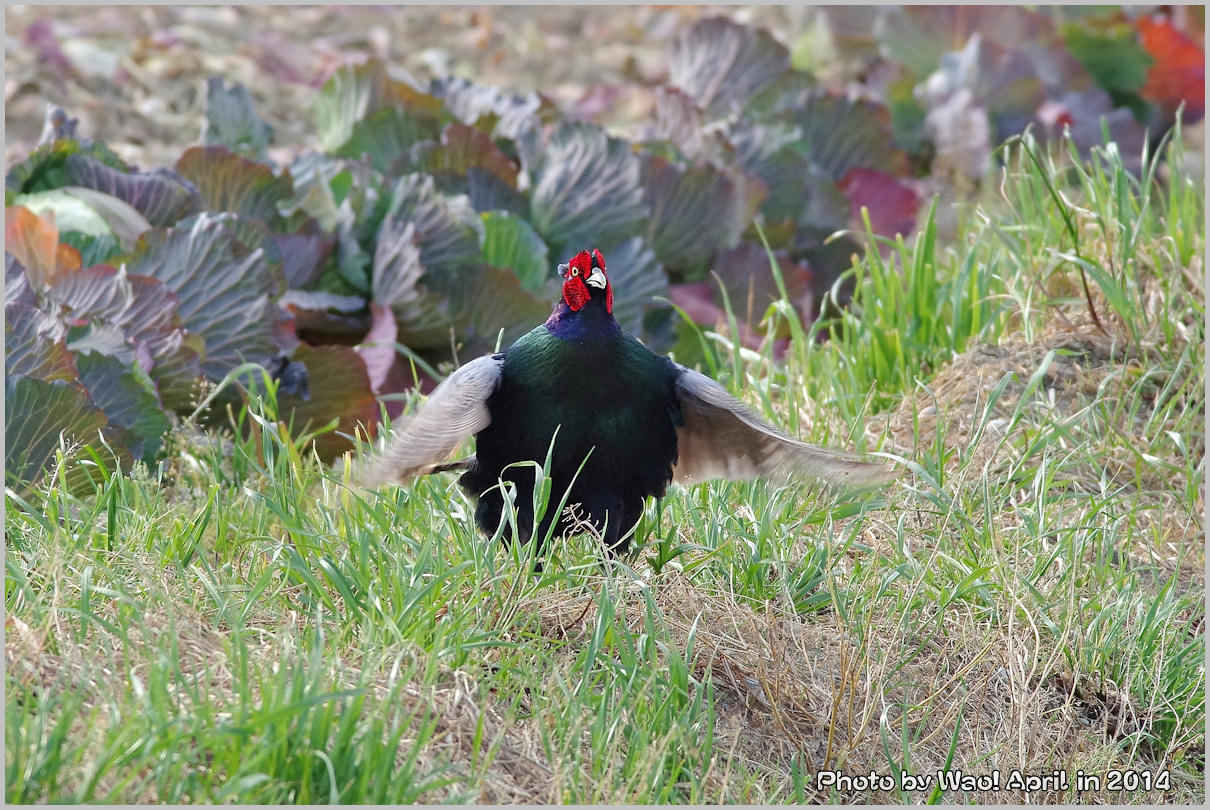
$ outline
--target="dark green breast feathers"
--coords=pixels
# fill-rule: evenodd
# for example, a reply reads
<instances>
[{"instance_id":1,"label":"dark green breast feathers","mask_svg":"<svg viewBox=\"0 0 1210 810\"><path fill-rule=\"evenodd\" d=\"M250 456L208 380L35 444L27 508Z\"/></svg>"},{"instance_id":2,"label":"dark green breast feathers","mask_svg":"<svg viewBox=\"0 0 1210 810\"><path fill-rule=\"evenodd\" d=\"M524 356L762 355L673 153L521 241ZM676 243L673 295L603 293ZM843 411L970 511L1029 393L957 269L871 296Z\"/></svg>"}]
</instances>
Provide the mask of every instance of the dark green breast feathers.
<instances>
[{"instance_id":1,"label":"dark green breast feathers","mask_svg":"<svg viewBox=\"0 0 1210 810\"><path fill-rule=\"evenodd\" d=\"M501 481L515 491L516 524L523 540L546 537L552 526L559 535L590 527L612 551L624 551L649 496L662 497L669 483L691 484L712 478L799 477L833 487L868 486L889 480L894 474L885 466L798 442L767 424L711 379L656 354L622 331L612 315L613 292L600 251L581 252L559 268L564 291L550 318L501 353L476 359L457 370L432 393L426 406L402 425L362 470L361 483L372 486L389 479L404 484L416 475L452 469L465 469L459 483L477 501L476 522L489 537L503 525L503 537L511 538ZM533 508L534 466L542 467L549 457L551 492L547 512L535 527ZM476 455L454 465L442 463L468 436L475 435ZM565 492L567 508L559 511Z\"/></svg>"},{"instance_id":2,"label":"dark green breast feathers","mask_svg":"<svg viewBox=\"0 0 1210 810\"><path fill-rule=\"evenodd\" d=\"M521 458L542 463L550 454L551 506L537 530L542 538L555 518L558 532L574 530L577 518L597 527L608 547L625 548L624 533L639 520L646 497L664 495L677 457L676 427L683 421L675 394L675 366L619 330L572 339L560 337L543 324L504 352L499 385L487 400L492 422L476 436L476 458L460 482L471 495L480 495L476 520L484 532L492 533L501 520L503 503L499 488L491 489L499 478L516 484L519 528L533 525L532 496L534 469L509 467ZM578 508L559 514L557 505L564 492Z\"/></svg>"}]
</instances>

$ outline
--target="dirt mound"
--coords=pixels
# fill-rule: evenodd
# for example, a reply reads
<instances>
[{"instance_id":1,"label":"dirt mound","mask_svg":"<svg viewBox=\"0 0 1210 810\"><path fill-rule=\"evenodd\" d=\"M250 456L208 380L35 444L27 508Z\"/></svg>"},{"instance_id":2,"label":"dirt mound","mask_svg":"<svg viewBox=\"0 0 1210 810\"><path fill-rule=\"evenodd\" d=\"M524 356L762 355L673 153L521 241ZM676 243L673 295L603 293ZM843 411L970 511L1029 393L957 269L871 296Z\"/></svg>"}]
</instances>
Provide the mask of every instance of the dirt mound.
<instances>
[{"instance_id":1,"label":"dirt mound","mask_svg":"<svg viewBox=\"0 0 1210 810\"><path fill-rule=\"evenodd\" d=\"M1160 491L1180 486L1180 460L1161 457L1168 449L1142 443L1145 432L1154 435L1157 400L1163 390L1192 380L1174 380L1172 371L1148 366L1149 347L1133 345L1121 335L1107 334L1089 321L1052 323L1030 342L1016 332L997 345L979 344L958 356L926 385L906 397L896 410L869 418L868 432L888 435L890 449L914 458L941 445L948 453L947 467L964 466L989 473L1021 456L1041 431L1056 430L1064 433L1057 441L1066 448L1086 439L1093 450L1086 472L1099 483L1102 471L1120 482L1137 476L1136 488ZM1186 450L1196 457L1204 456L1204 435ZM1187 403L1204 411L1204 401ZM1192 396L1197 385L1183 385ZM1190 375L1194 370L1186 368L1179 373Z\"/></svg>"}]
</instances>

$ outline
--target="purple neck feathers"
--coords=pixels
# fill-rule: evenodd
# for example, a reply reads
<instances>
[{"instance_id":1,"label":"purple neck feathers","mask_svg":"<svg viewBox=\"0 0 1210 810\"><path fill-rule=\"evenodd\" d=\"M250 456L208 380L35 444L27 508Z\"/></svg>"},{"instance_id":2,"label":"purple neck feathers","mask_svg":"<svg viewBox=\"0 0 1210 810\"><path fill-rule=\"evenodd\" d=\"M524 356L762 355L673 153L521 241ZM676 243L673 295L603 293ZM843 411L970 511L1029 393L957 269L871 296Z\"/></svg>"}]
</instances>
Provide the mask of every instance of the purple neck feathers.
<instances>
[{"instance_id":1,"label":"purple neck feathers","mask_svg":"<svg viewBox=\"0 0 1210 810\"><path fill-rule=\"evenodd\" d=\"M607 311L603 300L593 298L580 311L573 311L562 299L557 303L551 315L545 323L546 328L553 336L566 340L579 340L596 337L606 337L620 332L621 328L614 317Z\"/></svg>"}]
</instances>

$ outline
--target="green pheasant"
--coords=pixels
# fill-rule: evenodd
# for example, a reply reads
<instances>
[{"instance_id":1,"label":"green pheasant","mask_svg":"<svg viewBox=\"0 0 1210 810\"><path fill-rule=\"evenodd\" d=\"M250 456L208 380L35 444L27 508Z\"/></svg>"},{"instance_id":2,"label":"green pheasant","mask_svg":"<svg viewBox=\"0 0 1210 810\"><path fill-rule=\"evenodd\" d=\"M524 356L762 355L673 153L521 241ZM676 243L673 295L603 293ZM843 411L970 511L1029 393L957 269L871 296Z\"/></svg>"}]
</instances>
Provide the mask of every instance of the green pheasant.
<instances>
[{"instance_id":1,"label":"green pheasant","mask_svg":"<svg viewBox=\"0 0 1210 810\"><path fill-rule=\"evenodd\" d=\"M670 483L689 485L715 478L795 477L833 488L867 487L883 483L895 475L888 467L796 441L768 424L710 378L655 353L623 331L613 316L613 292L601 252L584 250L558 269L563 281L562 295L549 319L501 352L464 364L432 392L426 405L389 440L362 477L369 486L389 479L402 484L421 474L463 468L460 484L477 501L476 523L490 537L499 529L506 508L500 480L515 485L516 524L524 543L534 531L533 494L535 471L528 461L542 465L550 453L551 504L536 528L539 539L547 536L552 525L563 534L587 523L596 529L609 550L623 552L648 496L662 497ZM472 434L477 442L474 456L453 464L442 463ZM558 513L557 506L564 493L579 508ZM507 521L503 535L511 540Z\"/></svg>"}]
</instances>

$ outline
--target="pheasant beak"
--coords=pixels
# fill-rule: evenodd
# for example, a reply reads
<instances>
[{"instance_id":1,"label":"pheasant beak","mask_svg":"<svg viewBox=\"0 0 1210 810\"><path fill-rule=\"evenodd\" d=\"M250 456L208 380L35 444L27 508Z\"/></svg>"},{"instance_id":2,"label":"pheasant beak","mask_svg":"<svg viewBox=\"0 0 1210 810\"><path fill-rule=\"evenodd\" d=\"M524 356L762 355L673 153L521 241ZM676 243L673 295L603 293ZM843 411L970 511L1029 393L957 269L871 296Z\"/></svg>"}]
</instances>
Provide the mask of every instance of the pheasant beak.
<instances>
[{"instance_id":1,"label":"pheasant beak","mask_svg":"<svg viewBox=\"0 0 1210 810\"><path fill-rule=\"evenodd\" d=\"M593 268L591 273L584 281L589 285L601 289L607 288L607 278L600 268Z\"/></svg>"}]
</instances>

